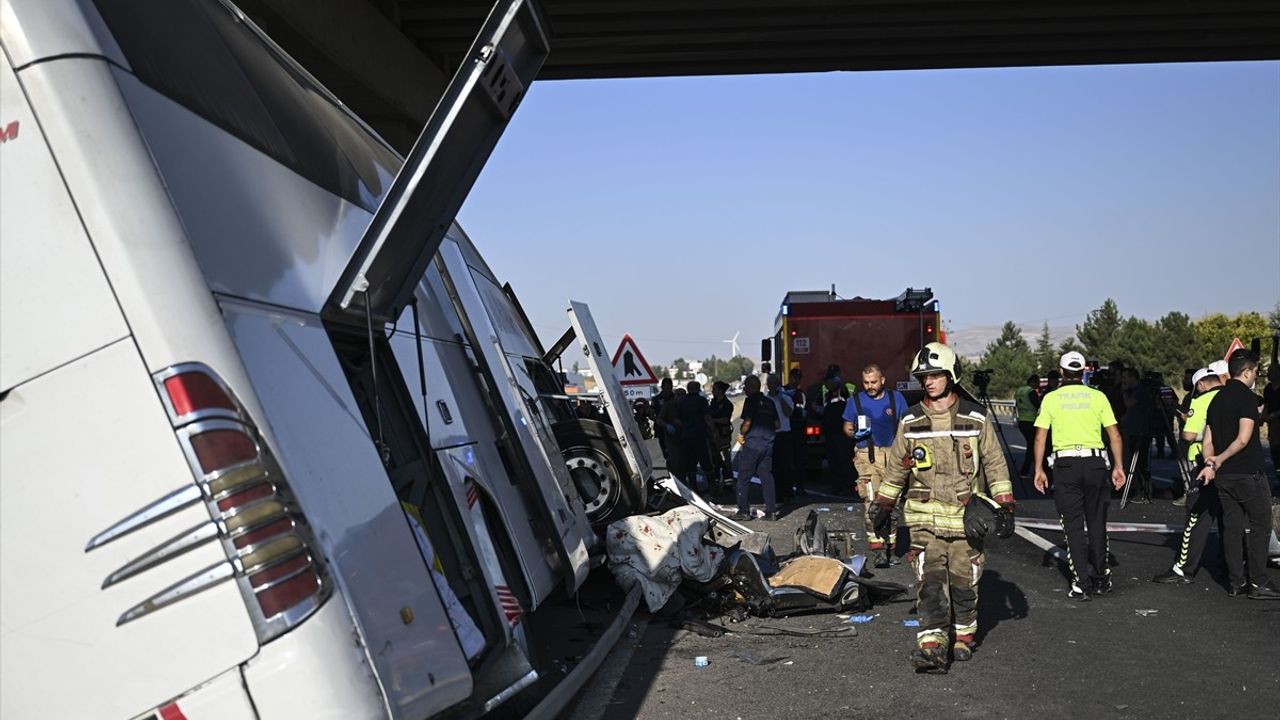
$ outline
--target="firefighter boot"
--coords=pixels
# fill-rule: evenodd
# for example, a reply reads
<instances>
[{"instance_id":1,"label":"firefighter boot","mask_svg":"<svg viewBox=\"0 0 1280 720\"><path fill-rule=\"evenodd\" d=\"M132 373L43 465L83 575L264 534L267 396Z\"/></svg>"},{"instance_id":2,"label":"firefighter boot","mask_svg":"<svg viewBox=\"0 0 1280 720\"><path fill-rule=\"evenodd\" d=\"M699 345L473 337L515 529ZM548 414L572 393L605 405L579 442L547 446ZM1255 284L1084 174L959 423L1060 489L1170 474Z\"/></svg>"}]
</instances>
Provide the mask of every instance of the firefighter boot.
<instances>
[{"instance_id":1,"label":"firefighter boot","mask_svg":"<svg viewBox=\"0 0 1280 720\"><path fill-rule=\"evenodd\" d=\"M953 643L952 652L952 660L955 662L962 662L970 660L973 655L973 647L974 639L972 635L958 635Z\"/></svg>"},{"instance_id":2,"label":"firefighter boot","mask_svg":"<svg viewBox=\"0 0 1280 720\"><path fill-rule=\"evenodd\" d=\"M918 673L943 674L948 673L948 662L946 650L942 645L936 642L925 642L909 656L912 663Z\"/></svg>"}]
</instances>

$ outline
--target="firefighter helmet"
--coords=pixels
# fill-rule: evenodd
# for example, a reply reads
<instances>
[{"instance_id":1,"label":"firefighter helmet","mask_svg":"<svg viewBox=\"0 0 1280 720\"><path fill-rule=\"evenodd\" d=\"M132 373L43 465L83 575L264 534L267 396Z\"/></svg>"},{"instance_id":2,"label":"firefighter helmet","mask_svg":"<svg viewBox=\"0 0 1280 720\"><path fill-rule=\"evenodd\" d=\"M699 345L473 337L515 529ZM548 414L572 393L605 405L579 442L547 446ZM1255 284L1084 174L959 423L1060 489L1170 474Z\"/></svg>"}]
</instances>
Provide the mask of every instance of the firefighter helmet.
<instances>
[{"instance_id":1,"label":"firefighter helmet","mask_svg":"<svg viewBox=\"0 0 1280 720\"><path fill-rule=\"evenodd\" d=\"M953 350L941 343L935 342L929 342L916 355L911 370L912 375L918 377L938 372L946 372L953 382L957 382L960 374L957 357Z\"/></svg>"}]
</instances>

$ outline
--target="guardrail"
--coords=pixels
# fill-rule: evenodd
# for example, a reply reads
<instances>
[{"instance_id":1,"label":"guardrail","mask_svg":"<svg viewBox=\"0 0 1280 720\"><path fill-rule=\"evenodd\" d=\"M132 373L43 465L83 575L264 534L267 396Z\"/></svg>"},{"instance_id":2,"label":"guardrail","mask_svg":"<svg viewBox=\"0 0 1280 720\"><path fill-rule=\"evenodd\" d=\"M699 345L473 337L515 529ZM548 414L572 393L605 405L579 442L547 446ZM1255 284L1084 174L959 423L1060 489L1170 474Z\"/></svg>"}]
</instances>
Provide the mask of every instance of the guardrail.
<instances>
[{"instance_id":1,"label":"guardrail","mask_svg":"<svg viewBox=\"0 0 1280 720\"><path fill-rule=\"evenodd\" d=\"M998 417L1006 417L1012 419L1016 417L1015 410L1015 403L1011 400L989 400L991 408Z\"/></svg>"}]
</instances>

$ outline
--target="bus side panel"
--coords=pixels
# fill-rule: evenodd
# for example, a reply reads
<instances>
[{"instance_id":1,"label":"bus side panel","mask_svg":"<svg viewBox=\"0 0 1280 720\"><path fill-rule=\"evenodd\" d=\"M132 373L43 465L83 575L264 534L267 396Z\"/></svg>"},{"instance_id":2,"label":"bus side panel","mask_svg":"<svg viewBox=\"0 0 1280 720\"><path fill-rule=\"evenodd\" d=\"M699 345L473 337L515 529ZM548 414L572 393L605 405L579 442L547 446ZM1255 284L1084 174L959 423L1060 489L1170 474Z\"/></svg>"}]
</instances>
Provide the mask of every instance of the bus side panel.
<instances>
[{"instance_id":1,"label":"bus side panel","mask_svg":"<svg viewBox=\"0 0 1280 720\"><path fill-rule=\"evenodd\" d=\"M482 469L475 478L491 497L531 593L530 606L535 608L556 587L558 579L544 554L545 540L535 535L532 524L533 512L520 488L509 475L496 448L497 438L478 384L480 380L475 371L469 368L464 349L456 343L422 338L422 356L427 381L426 394L428 406L423 407L423 393L417 370L417 354L412 336L402 332L393 337L391 343L420 416L428 418L432 448L440 449L473 442L476 461ZM420 307L430 305L418 299ZM445 423L446 412L450 421Z\"/></svg>"},{"instance_id":2,"label":"bus side panel","mask_svg":"<svg viewBox=\"0 0 1280 720\"><path fill-rule=\"evenodd\" d=\"M135 716L245 661L259 649L240 591L229 580L117 628L117 619L127 610L180 580L227 559L219 543L209 543L102 590L105 577L145 552L211 518L201 502L91 551L84 550L91 537L146 505L194 482L153 384L131 342L126 339L11 390L0 406L0 618L0 715L7 717L91 718Z\"/></svg>"},{"instance_id":3,"label":"bus side panel","mask_svg":"<svg viewBox=\"0 0 1280 720\"><path fill-rule=\"evenodd\" d=\"M85 232L17 78L6 62L0 62L0 147L0 391L6 390L60 365L126 336L129 331Z\"/></svg>"},{"instance_id":4,"label":"bus side panel","mask_svg":"<svg viewBox=\"0 0 1280 720\"><path fill-rule=\"evenodd\" d=\"M472 687L469 667L381 462L326 331L316 317L270 312L226 299L222 309L259 400L285 472L334 571L335 579L349 602L386 699L395 716L424 718L469 697Z\"/></svg>"}]
</instances>

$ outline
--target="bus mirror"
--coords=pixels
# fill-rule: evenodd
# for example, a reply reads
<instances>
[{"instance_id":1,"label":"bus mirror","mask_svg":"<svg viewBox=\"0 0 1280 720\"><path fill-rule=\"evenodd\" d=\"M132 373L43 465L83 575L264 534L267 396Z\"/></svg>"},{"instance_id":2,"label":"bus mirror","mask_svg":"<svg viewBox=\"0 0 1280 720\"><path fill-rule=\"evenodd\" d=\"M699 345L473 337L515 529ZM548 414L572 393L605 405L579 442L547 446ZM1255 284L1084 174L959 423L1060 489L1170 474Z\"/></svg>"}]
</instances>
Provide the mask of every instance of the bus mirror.
<instances>
[{"instance_id":1,"label":"bus mirror","mask_svg":"<svg viewBox=\"0 0 1280 720\"><path fill-rule=\"evenodd\" d=\"M771 360L772 342L772 338L766 338L761 340L761 359L763 363L767 363ZM766 369L765 372L769 372Z\"/></svg>"}]
</instances>

